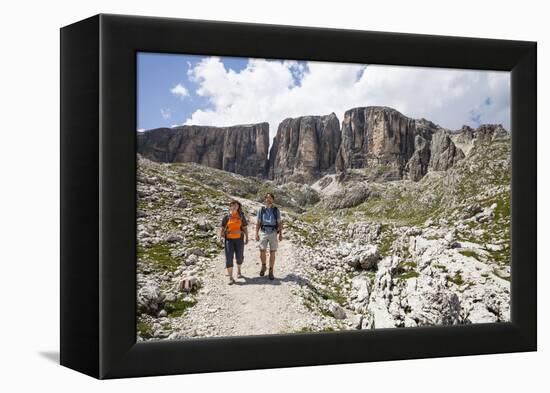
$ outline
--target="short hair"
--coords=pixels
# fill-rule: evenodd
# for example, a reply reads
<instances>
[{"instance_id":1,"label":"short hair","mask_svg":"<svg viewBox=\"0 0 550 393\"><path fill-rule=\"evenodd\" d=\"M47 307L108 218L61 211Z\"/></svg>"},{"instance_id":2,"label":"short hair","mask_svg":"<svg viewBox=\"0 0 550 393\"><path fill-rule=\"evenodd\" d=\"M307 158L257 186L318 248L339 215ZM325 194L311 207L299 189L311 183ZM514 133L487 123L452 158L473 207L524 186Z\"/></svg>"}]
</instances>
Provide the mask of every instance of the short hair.
<instances>
[{"instance_id":1,"label":"short hair","mask_svg":"<svg viewBox=\"0 0 550 393\"><path fill-rule=\"evenodd\" d=\"M265 197L270 196L274 201L275 199L275 198L273 194L274 193L266 193L264 198L265 200Z\"/></svg>"}]
</instances>

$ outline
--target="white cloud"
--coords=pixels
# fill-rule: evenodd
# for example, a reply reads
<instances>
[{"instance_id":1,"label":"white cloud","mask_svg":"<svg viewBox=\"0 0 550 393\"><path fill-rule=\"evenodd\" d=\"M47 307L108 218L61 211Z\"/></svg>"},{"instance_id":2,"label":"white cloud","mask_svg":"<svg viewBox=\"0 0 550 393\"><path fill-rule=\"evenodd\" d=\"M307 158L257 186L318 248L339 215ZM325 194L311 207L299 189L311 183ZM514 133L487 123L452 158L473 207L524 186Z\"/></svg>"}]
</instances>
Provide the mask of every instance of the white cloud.
<instances>
[{"instance_id":1,"label":"white cloud","mask_svg":"<svg viewBox=\"0 0 550 393\"><path fill-rule=\"evenodd\" d=\"M198 85L197 94L210 100L211 109L197 109L184 124L211 125L222 126L267 121L270 125L270 136L275 136L279 123L285 118L306 115L323 115L335 112L341 122L345 111L353 107L375 105L390 106L413 118L423 117L450 129L458 129L464 124L476 125L473 117L479 118L482 123L502 123L507 129L510 124L509 112L510 102L510 73L430 68L386 66L316 62L300 63L293 61L268 61L260 59L249 59L246 68L238 72L226 68L220 58L208 56L188 71L189 78ZM484 104L490 96L490 105Z\"/></svg>"},{"instance_id":2,"label":"white cloud","mask_svg":"<svg viewBox=\"0 0 550 393\"><path fill-rule=\"evenodd\" d=\"M171 93L176 96L182 99L190 95L186 87L180 83L179 83L171 89L170 90Z\"/></svg>"},{"instance_id":3,"label":"white cloud","mask_svg":"<svg viewBox=\"0 0 550 393\"><path fill-rule=\"evenodd\" d=\"M167 120L171 118L171 109L169 108L165 109L161 108L160 111L161 115L164 120Z\"/></svg>"}]
</instances>

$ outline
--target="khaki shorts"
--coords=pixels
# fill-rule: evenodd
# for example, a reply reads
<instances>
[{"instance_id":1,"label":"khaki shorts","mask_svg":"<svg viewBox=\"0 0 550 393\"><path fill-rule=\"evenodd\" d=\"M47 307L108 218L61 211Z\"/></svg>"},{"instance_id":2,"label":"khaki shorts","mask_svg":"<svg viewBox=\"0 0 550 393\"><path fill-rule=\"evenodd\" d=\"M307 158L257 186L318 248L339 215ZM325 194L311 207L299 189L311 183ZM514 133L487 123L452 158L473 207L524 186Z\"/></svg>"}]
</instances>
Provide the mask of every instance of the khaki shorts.
<instances>
[{"instance_id":1,"label":"khaki shorts","mask_svg":"<svg viewBox=\"0 0 550 393\"><path fill-rule=\"evenodd\" d=\"M278 246L278 239L277 237L278 235L276 231L269 233L264 232L260 232L259 249L262 250L266 250L267 248L268 243L270 251L276 251Z\"/></svg>"}]
</instances>

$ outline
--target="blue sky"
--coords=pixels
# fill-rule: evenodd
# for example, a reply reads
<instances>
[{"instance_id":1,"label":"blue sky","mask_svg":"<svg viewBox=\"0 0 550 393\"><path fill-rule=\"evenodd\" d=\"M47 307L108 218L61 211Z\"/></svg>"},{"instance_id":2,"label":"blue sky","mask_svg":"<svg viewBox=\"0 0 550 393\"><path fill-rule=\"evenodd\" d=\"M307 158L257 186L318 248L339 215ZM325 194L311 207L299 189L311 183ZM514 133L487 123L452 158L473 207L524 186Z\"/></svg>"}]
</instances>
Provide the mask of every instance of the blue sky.
<instances>
[{"instance_id":1,"label":"blue sky","mask_svg":"<svg viewBox=\"0 0 550 393\"><path fill-rule=\"evenodd\" d=\"M267 121L270 125L270 136L274 137L279 123L286 118L304 115L323 115L335 112L341 122L345 110L358 106L379 105L390 106L413 118L426 118L446 128L457 129L466 124L475 127L482 123L502 123L508 130L510 125L510 74L506 72L410 67L275 60L171 54L138 53L138 130L189 124L223 126Z\"/></svg>"},{"instance_id":2,"label":"blue sky","mask_svg":"<svg viewBox=\"0 0 550 393\"><path fill-rule=\"evenodd\" d=\"M175 124L181 124L198 109L210 107L208 98L199 96L195 92L199 85L189 80L186 72L195 67L205 56L149 53L141 52L138 55L138 129L148 129L162 127L169 127ZM226 57L223 64L237 72L246 67L247 58L232 58ZM185 86L189 93L189 97L183 99L169 91L179 84Z\"/></svg>"},{"instance_id":3,"label":"blue sky","mask_svg":"<svg viewBox=\"0 0 550 393\"><path fill-rule=\"evenodd\" d=\"M195 94L200 84L189 79L188 72L207 56L195 55L167 54L140 52L138 55L138 129L148 129L180 125L198 109L213 109L214 105L210 103L208 98ZM229 57L223 57L223 64L226 70L238 73L246 68L249 58ZM178 84L185 87L189 95L184 97L170 92ZM293 73L293 80L299 87L301 79L298 74Z\"/></svg>"}]
</instances>

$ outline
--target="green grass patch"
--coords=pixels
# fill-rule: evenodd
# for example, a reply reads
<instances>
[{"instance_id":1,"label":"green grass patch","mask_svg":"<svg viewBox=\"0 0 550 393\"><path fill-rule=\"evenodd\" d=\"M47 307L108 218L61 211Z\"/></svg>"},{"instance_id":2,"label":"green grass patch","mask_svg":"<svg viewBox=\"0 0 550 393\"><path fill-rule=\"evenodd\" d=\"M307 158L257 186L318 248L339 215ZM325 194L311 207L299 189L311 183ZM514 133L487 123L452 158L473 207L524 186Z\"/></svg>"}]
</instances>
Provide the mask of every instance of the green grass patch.
<instances>
[{"instance_id":1,"label":"green grass patch","mask_svg":"<svg viewBox=\"0 0 550 393\"><path fill-rule=\"evenodd\" d=\"M498 263L502 265L509 265L511 261L511 257L509 249L505 249L501 251L488 251L490 254L493 261Z\"/></svg>"},{"instance_id":2,"label":"green grass patch","mask_svg":"<svg viewBox=\"0 0 550 393\"><path fill-rule=\"evenodd\" d=\"M411 272L406 272L396 276L396 279L403 280L407 280L413 278L415 278L419 276L419 273L415 271L409 271Z\"/></svg>"},{"instance_id":3,"label":"green grass patch","mask_svg":"<svg viewBox=\"0 0 550 393\"><path fill-rule=\"evenodd\" d=\"M149 339L153 337L153 331L151 325L143 321L139 321L137 324L137 331L141 337L145 339Z\"/></svg>"},{"instance_id":4,"label":"green grass patch","mask_svg":"<svg viewBox=\"0 0 550 393\"><path fill-rule=\"evenodd\" d=\"M190 249L198 248L204 251L206 257L210 258L218 254L219 250L223 248L223 244L218 243L212 239L211 240L211 235L205 235L208 237L202 237L196 236L188 240L187 245Z\"/></svg>"},{"instance_id":5,"label":"green grass patch","mask_svg":"<svg viewBox=\"0 0 550 393\"><path fill-rule=\"evenodd\" d=\"M178 317L182 316L187 309L193 306L197 303L194 299L190 300L184 299L179 301L167 302L165 303L164 308L170 317Z\"/></svg>"},{"instance_id":6,"label":"green grass patch","mask_svg":"<svg viewBox=\"0 0 550 393\"><path fill-rule=\"evenodd\" d=\"M175 218L168 220L168 224L169 228L173 229L174 230L179 230L181 225L183 221L179 219L173 219Z\"/></svg>"},{"instance_id":7,"label":"green grass patch","mask_svg":"<svg viewBox=\"0 0 550 393\"><path fill-rule=\"evenodd\" d=\"M364 213L370 220L374 219L381 222L394 222L401 225L414 226L421 225L429 218L437 218L443 211L441 206L442 192L440 187L435 187L431 188L433 192L433 198L422 203L418 203L418 194L422 192L423 184L418 183L414 185L404 184L402 189L398 189L391 186L389 182L376 185L379 189L374 190L372 196L360 205L350 210Z\"/></svg>"},{"instance_id":8,"label":"green grass patch","mask_svg":"<svg viewBox=\"0 0 550 393\"><path fill-rule=\"evenodd\" d=\"M319 289L317 290L320 296L326 300L332 300L336 302L341 305L344 305L346 302L346 297L342 295L341 291L337 290L338 291L324 290Z\"/></svg>"},{"instance_id":9,"label":"green grass patch","mask_svg":"<svg viewBox=\"0 0 550 393\"><path fill-rule=\"evenodd\" d=\"M475 251L469 250L459 250L458 252L462 255L466 256L467 257L472 257L477 259L477 253Z\"/></svg>"},{"instance_id":10,"label":"green grass patch","mask_svg":"<svg viewBox=\"0 0 550 393\"><path fill-rule=\"evenodd\" d=\"M320 308L319 311L321 315L328 317L334 318L334 315L329 311L323 308Z\"/></svg>"},{"instance_id":11,"label":"green grass patch","mask_svg":"<svg viewBox=\"0 0 550 393\"><path fill-rule=\"evenodd\" d=\"M397 238L397 235L394 233L389 225L383 224L381 227L381 231L379 247L378 249L380 254L382 258L386 256L390 255L391 247L394 242Z\"/></svg>"},{"instance_id":12,"label":"green grass patch","mask_svg":"<svg viewBox=\"0 0 550 393\"><path fill-rule=\"evenodd\" d=\"M446 277L447 281L459 286L464 284L465 282L462 277L460 272L456 272L454 276L447 275Z\"/></svg>"},{"instance_id":13,"label":"green grass patch","mask_svg":"<svg viewBox=\"0 0 550 393\"><path fill-rule=\"evenodd\" d=\"M175 258L170 255L170 246L166 243L159 243L150 247L146 247L138 246L137 253L138 260L149 260L154 263L158 270L165 271L175 271L179 267L182 262L181 258Z\"/></svg>"},{"instance_id":14,"label":"green grass patch","mask_svg":"<svg viewBox=\"0 0 550 393\"><path fill-rule=\"evenodd\" d=\"M303 304L308 311L313 312L319 304L319 300L313 294L309 293L308 293L304 295L303 300Z\"/></svg>"},{"instance_id":15,"label":"green grass patch","mask_svg":"<svg viewBox=\"0 0 550 393\"><path fill-rule=\"evenodd\" d=\"M322 297L327 300L332 300L342 306L346 304L347 300L346 296L343 294L342 287L346 284L342 283L334 287L336 289L332 289L332 278L322 275L320 275L318 282L325 285L327 289L320 289L316 288L316 292Z\"/></svg>"},{"instance_id":16,"label":"green grass patch","mask_svg":"<svg viewBox=\"0 0 550 393\"><path fill-rule=\"evenodd\" d=\"M329 326L321 329L315 329L311 327L304 327L294 332L297 333L303 333L322 332L331 332L335 331L335 329Z\"/></svg>"},{"instance_id":17,"label":"green grass patch","mask_svg":"<svg viewBox=\"0 0 550 393\"><path fill-rule=\"evenodd\" d=\"M402 262L398 265L398 269L399 268L405 269L404 268L414 269L417 267L417 263L413 261L404 261L406 262Z\"/></svg>"}]
</instances>

